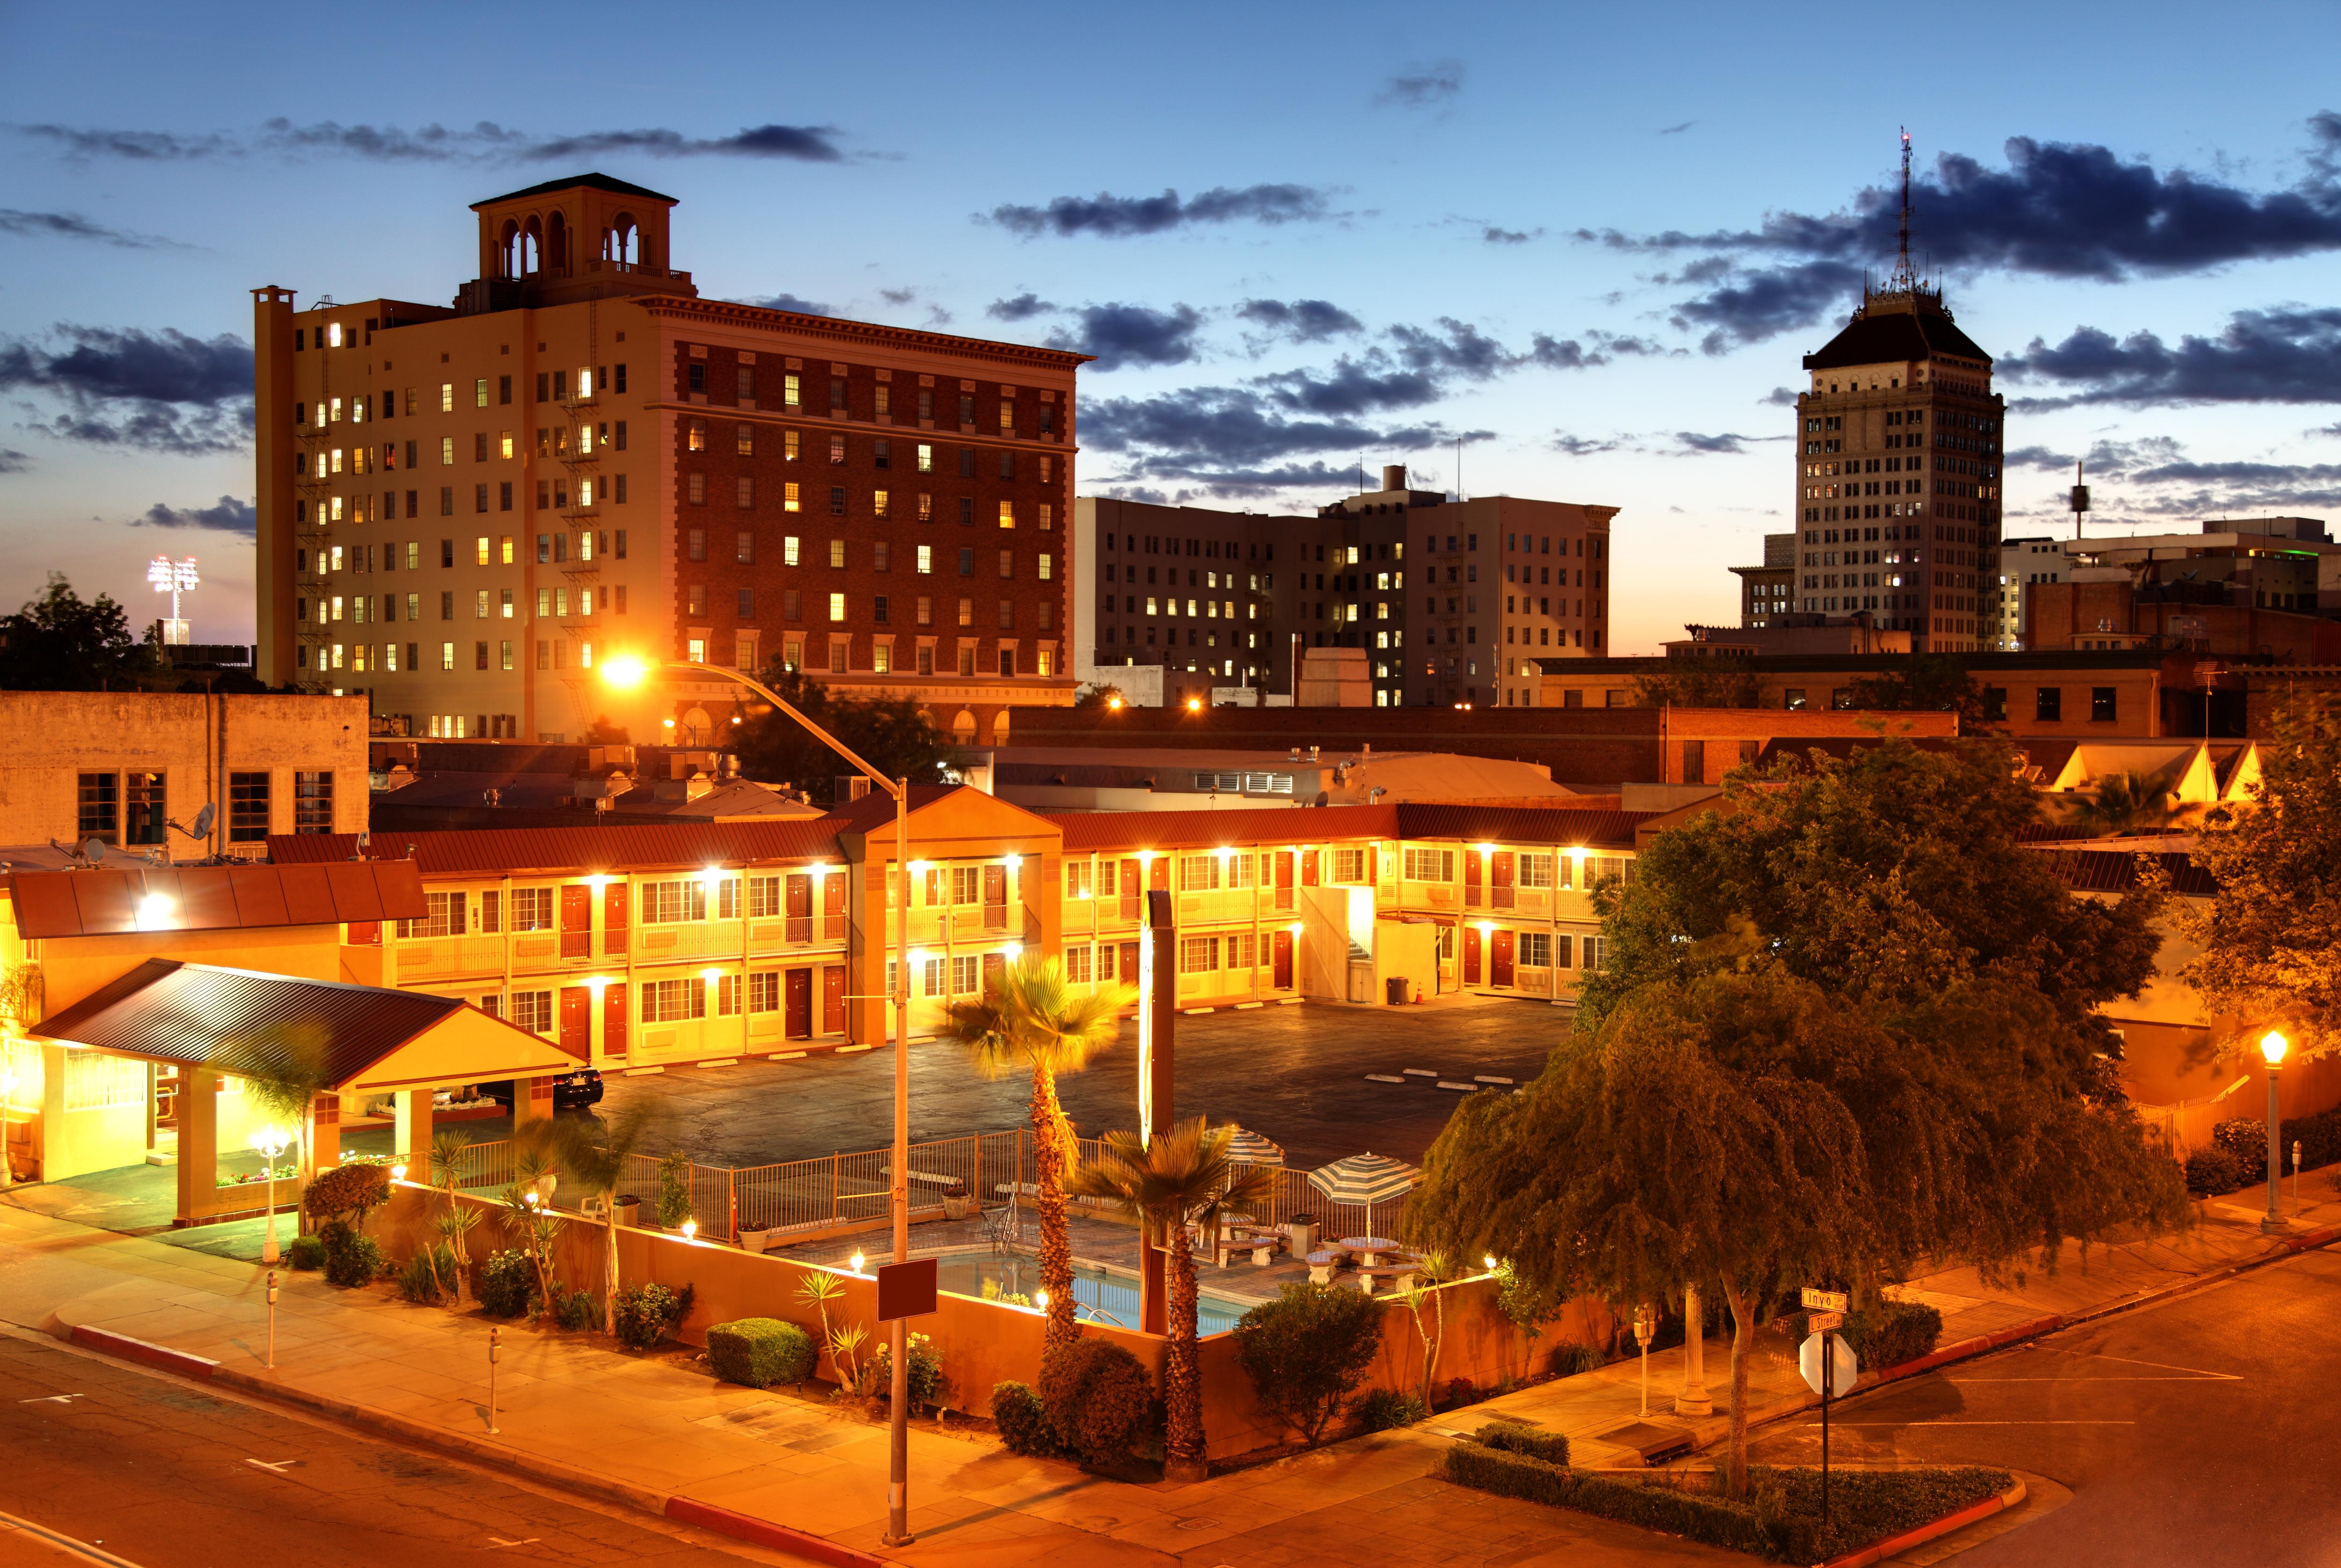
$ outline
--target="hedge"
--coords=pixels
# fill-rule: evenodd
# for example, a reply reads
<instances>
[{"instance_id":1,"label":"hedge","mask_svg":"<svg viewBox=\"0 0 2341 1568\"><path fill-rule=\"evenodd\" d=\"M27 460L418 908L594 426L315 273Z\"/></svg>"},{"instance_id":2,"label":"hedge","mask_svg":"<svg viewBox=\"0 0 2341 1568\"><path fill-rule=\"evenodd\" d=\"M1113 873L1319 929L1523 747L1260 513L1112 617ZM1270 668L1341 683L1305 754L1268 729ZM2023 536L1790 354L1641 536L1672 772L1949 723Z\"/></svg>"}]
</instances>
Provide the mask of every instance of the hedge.
<instances>
[{"instance_id":1,"label":"hedge","mask_svg":"<svg viewBox=\"0 0 2341 1568\"><path fill-rule=\"evenodd\" d=\"M2007 1472L1973 1467L1833 1472L1830 1482L1830 1517L1825 1525L1819 1518L1819 1471L1750 1466L1749 1500L1741 1503L1714 1493L1569 1469L1525 1453L1468 1440L1455 1444L1442 1456L1442 1474L1458 1484L1597 1515L1778 1561L1805 1563L1828 1561L2001 1493L2013 1483Z\"/></svg>"},{"instance_id":2,"label":"hedge","mask_svg":"<svg viewBox=\"0 0 2341 1568\"><path fill-rule=\"evenodd\" d=\"M796 1324L769 1318L746 1318L709 1327L707 1357L718 1379L759 1389L778 1383L800 1383L812 1375L818 1363L818 1349L811 1334Z\"/></svg>"},{"instance_id":3,"label":"hedge","mask_svg":"<svg viewBox=\"0 0 2341 1568\"><path fill-rule=\"evenodd\" d=\"M1555 1466L1565 1466L1569 1463L1569 1445L1566 1434L1546 1432L1517 1423L1494 1422L1482 1425L1470 1440L1481 1445L1542 1460Z\"/></svg>"},{"instance_id":4,"label":"hedge","mask_svg":"<svg viewBox=\"0 0 2341 1568\"><path fill-rule=\"evenodd\" d=\"M1942 1317L1938 1309L1920 1303L1887 1300L1878 1309L1848 1314L1841 1332L1864 1371L1881 1371L1929 1354L1937 1348L1942 1332Z\"/></svg>"}]
</instances>

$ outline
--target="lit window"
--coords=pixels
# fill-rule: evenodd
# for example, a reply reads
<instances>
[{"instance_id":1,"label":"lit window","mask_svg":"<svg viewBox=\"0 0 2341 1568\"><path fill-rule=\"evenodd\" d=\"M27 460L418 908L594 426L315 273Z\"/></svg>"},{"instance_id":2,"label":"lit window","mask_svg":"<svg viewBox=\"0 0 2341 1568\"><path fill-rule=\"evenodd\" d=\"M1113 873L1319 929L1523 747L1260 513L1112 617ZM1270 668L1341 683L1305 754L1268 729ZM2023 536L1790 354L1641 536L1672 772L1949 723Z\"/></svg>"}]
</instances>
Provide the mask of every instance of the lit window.
<instances>
[{"instance_id":1,"label":"lit window","mask_svg":"<svg viewBox=\"0 0 2341 1568\"><path fill-rule=\"evenodd\" d=\"M916 551L916 572L920 574L931 574L932 570L932 550L931 545L920 544Z\"/></svg>"},{"instance_id":2,"label":"lit window","mask_svg":"<svg viewBox=\"0 0 2341 1568\"><path fill-rule=\"evenodd\" d=\"M829 594L829 619L833 623L842 623L846 618L846 594L840 593Z\"/></svg>"},{"instance_id":3,"label":"lit window","mask_svg":"<svg viewBox=\"0 0 2341 1568\"><path fill-rule=\"evenodd\" d=\"M783 540L783 564L790 566L797 566L800 563L800 539L796 536L785 536Z\"/></svg>"}]
</instances>

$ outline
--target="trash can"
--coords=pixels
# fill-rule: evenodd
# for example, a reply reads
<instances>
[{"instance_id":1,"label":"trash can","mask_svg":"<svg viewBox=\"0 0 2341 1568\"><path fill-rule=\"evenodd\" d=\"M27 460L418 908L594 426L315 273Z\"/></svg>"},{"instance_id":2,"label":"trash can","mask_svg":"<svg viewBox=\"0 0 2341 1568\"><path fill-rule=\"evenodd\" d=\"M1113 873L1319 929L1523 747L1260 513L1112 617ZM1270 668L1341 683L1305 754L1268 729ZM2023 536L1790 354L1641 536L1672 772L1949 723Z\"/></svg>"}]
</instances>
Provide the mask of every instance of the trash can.
<instances>
[{"instance_id":1,"label":"trash can","mask_svg":"<svg viewBox=\"0 0 2341 1568\"><path fill-rule=\"evenodd\" d=\"M1393 976L1386 981L1386 1003L1391 1005L1405 1005L1409 1003L1410 992L1410 983L1406 978Z\"/></svg>"},{"instance_id":2,"label":"trash can","mask_svg":"<svg viewBox=\"0 0 2341 1568\"><path fill-rule=\"evenodd\" d=\"M1286 1227L1290 1255L1296 1259L1304 1259L1317 1248L1317 1220L1313 1214L1295 1214L1288 1217Z\"/></svg>"}]
</instances>

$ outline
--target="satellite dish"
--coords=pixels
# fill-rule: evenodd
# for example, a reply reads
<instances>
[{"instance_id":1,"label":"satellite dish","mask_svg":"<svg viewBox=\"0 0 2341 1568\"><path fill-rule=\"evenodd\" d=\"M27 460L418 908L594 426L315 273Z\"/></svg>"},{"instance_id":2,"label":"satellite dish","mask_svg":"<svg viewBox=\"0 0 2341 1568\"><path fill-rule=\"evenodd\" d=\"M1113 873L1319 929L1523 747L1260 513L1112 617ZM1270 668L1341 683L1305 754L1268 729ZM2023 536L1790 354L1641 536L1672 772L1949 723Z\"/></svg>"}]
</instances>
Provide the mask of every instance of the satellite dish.
<instances>
[{"instance_id":1,"label":"satellite dish","mask_svg":"<svg viewBox=\"0 0 2341 1568\"><path fill-rule=\"evenodd\" d=\"M197 838L208 836L215 819L216 808L214 804L207 803L197 814L192 825L192 835Z\"/></svg>"},{"instance_id":2,"label":"satellite dish","mask_svg":"<svg viewBox=\"0 0 2341 1568\"><path fill-rule=\"evenodd\" d=\"M93 836L84 842L81 847L81 854L84 859L89 863L95 864L102 861L107 846L102 839Z\"/></svg>"},{"instance_id":3,"label":"satellite dish","mask_svg":"<svg viewBox=\"0 0 2341 1568\"><path fill-rule=\"evenodd\" d=\"M363 830L358 834L356 840L356 847L361 851L367 849L370 844L370 831Z\"/></svg>"}]
</instances>

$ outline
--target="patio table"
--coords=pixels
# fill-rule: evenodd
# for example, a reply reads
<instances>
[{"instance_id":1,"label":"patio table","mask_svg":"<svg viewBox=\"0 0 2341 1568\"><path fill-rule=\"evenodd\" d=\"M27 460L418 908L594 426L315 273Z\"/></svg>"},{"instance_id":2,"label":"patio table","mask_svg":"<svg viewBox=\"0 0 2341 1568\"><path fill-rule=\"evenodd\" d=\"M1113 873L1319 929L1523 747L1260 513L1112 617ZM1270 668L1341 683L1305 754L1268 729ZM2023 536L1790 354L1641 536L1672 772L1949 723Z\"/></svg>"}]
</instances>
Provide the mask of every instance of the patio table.
<instances>
[{"instance_id":1,"label":"patio table","mask_svg":"<svg viewBox=\"0 0 2341 1568\"><path fill-rule=\"evenodd\" d=\"M1388 1238L1367 1236L1342 1238L1340 1244L1346 1250L1358 1255L1362 1266L1370 1268L1377 1266L1380 1254L1396 1250L1398 1243Z\"/></svg>"}]
</instances>

